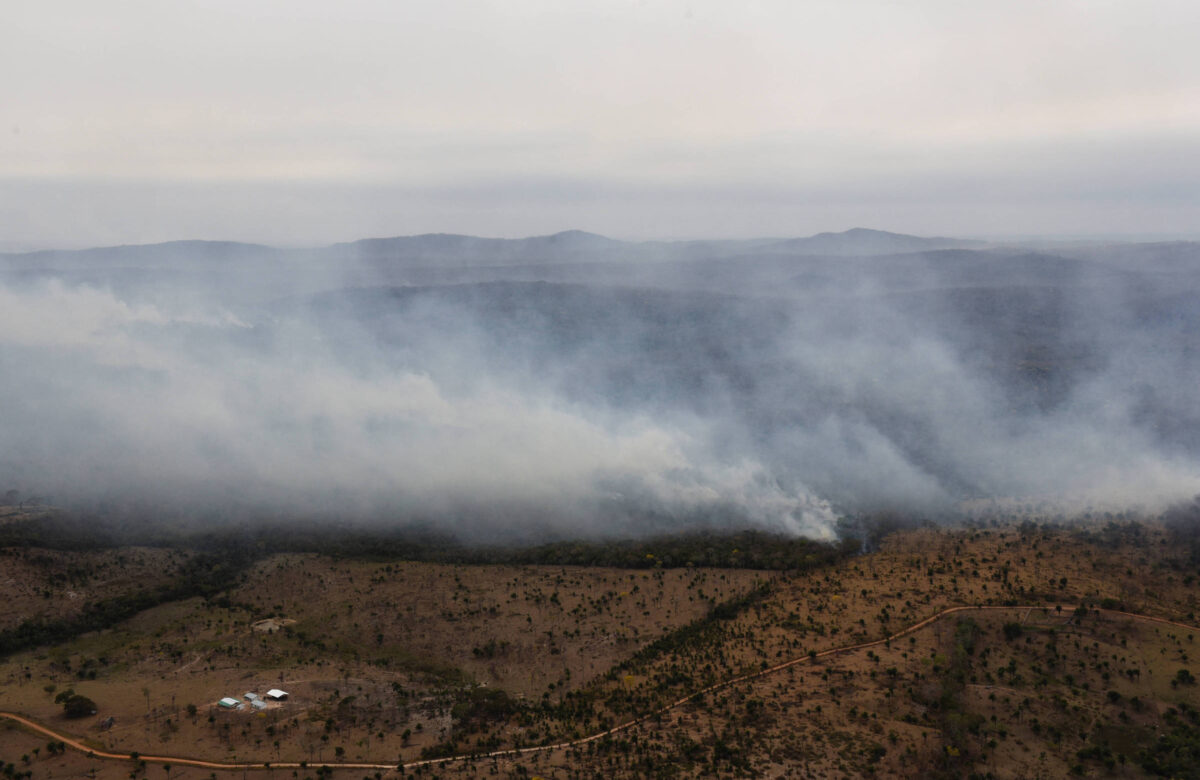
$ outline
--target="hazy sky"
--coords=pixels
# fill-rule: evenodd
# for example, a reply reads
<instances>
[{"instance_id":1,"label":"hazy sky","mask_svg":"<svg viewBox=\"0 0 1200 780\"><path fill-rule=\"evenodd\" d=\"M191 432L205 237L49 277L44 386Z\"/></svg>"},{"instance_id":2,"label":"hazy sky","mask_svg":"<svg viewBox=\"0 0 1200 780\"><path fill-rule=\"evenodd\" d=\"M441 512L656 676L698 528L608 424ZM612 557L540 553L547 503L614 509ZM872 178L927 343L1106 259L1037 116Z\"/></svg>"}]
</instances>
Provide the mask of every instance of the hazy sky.
<instances>
[{"instance_id":1,"label":"hazy sky","mask_svg":"<svg viewBox=\"0 0 1200 780\"><path fill-rule=\"evenodd\" d=\"M299 244L435 231L514 236L578 228L629 238L801 235L859 225L924 234L1200 234L1200 2L1179 1L747 0L406 0L402 2L5 0L0 15L0 248L144 242L178 238L221 238Z\"/></svg>"}]
</instances>

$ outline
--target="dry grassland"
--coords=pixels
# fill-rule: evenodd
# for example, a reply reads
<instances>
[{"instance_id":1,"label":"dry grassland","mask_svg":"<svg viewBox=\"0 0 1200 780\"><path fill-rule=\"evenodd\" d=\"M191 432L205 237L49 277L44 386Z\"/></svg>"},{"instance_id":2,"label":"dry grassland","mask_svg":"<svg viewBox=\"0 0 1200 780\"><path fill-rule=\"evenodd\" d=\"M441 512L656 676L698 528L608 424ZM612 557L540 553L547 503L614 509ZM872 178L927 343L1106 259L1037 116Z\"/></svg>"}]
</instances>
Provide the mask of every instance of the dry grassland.
<instances>
[{"instance_id":1,"label":"dry grassland","mask_svg":"<svg viewBox=\"0 0 1200 780\"><path fill-rule=\"evenodd\" d=\"M770 574L744 570L697 570L637 571L591 568L438 565L406 562L380 564L290 555L273 557L257 565L222 607L196 598L151 609L115 628L45 651L20 654L0 665L4 707L25 712L45 722L64 722L54 697L69 687L100 703L115 724L101 735L94 722L89 732L110 748L238 759L310 761L417 757L421 750L450 737L452 705L464 689L502 689L518 701L539 702L586 683L651 639L703 616L712 605L753 587ZM280 687L292 694L286 705L260 713L224 711L214 705L218 698ZM297 621L280 632L266 634L252 630L251 623L274 613Z\"/></svg>"},{"instance_id":2,"label":"dry grassland","mask_svg":"<svg viewBox=\"0 0 1200 780\"><path fill-rule=\"evenodd\" d=\"M790 668L711 692L603 740L521 756L451 762L403 772L418 777L891 777L1062 777L1069 773L1147 777L1144 761L1166 735L1189 732L1189 707L1200 707L1196 686L1180 675L1200 670L1193 631L1118 614L1119 610L1194 624L1197 592L1195 563L1164 527L1114 524L1089 532L1028 525L1018 527L898 531L877 550L826 568L793 574L707 569L632 570L550 566L488 566L338 561L311 555L279 555L260 561L224 598L164 604L116 627L62 645L14 655L0 664L0 705L115 749L229 760L395 761L552 743L585 736L656 710L705 687L793 659L804 659ZM215 699L271 687L291 691L289 702L262 713L217 711ZM960 604L1007 608L955 613L892 642L832 655L822 653L886 637ZM100 703L96 717L65 721L53 698L69 686ZM83 756L47 756L30 762L35 777L70 776L87 762ZM5 760L39 741L9 730L0 735ZM274 634L254 632L251 623L274 615L297 621ZM99 777L129 777L129 763L93 762ZM273 771L281 777L317 777L312 767ZM335 770L335 778L374 777L374 770ZM175 766L171 777L207 777L209 773ZM111 730L98 730L104 716L115 718ZM165 776L162 767L148 766L146 776Z\"/></svg>"},{"instance_id":3,"label":"dry grassland","mask_svg":"<svg viewBox=\"0 0 1200 780\"><path fill-rule=\"evenodd\" d=\"M138 589L150 589L169 582L190 555L185 551L134 547L116 550L72 551L20 548L0 549L0 630L13 628L25 620L70 618L78 614L86 604L122 595Z\"/></svg>"}]
</instances>

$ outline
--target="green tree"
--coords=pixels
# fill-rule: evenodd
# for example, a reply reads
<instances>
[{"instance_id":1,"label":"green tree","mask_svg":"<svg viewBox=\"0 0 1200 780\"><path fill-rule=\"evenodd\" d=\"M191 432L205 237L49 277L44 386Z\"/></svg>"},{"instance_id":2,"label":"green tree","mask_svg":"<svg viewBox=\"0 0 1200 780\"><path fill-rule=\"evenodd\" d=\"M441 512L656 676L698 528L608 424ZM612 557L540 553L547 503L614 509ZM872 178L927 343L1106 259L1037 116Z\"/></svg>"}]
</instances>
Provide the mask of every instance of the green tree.
<instances>
[{"instance_id":1,"label":"green tree","mask_svg":"<svg viewBox=\"0 0 1200 780\"><path fill-rule=\"evenodd\" d=\"M80 718L95 714L98 708L95 702L89 698L81 695L72 693L73 694L62 701L65 716L69 718Z\"/></svg>"}]
</instances>

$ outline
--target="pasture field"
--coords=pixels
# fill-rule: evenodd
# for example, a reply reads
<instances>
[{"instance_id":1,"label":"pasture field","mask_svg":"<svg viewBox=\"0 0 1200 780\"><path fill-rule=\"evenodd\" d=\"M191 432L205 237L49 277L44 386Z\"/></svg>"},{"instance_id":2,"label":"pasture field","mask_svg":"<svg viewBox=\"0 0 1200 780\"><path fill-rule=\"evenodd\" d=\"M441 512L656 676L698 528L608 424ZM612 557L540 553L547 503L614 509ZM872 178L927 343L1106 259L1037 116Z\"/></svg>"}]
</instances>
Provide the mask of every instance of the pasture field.
<instances>
[{"instance_id":1,"label":"pasture field","mask_svg":"<svg viewBox=\"0 0 1200 780\"><path fill-rule=\"evenodd\" d=\"M261 553L202 595L166 599L98 630L11 651L0 662L0 706L102 752L259 764L234 770L93 757L7 723L0 725L0 770L32 777L230 777L242 772L281 777L933 777L1193 776L1200 743L1196 613L1197 548L1187 527L1109 518L1078 526L998 522L957 529L908 526L876 539L867 552L835 554L791 568L712 567L640 550L629 566L448 562L294 552ZM10 637L22 615L47 620L58 608L167 584L203 554L172 548L125 548L82 552L14 546L0 555L0 587ZM291 695L261 711L220 709L217 699L278 687ZM60 700L73 692L96 702L96 714L68 720ZM481 756L515 748L536 748L517 755ZM733 547L720 560L739 560Z\"/></svg>"}]
</instances>

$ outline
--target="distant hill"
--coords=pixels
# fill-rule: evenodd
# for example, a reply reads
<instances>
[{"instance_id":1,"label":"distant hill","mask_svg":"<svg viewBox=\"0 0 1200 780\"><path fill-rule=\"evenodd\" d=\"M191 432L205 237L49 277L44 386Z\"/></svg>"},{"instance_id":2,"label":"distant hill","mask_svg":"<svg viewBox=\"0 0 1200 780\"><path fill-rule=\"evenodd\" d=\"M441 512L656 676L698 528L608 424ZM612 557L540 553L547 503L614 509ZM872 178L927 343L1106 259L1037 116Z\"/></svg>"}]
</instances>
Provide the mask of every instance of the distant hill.
<instances>
[{"instance_id":1,"label":"distant hill","mask_svg":"<svg viewBox=\"0 0 1200 780\"><path fill-rule=\"evenodd\" d=\"M807 238L775 239L660 241L630 242L578 230L516 239L479 237L444 233L364 239L312 249L282 249L257 244L221 241L176 241L154 244L0 254L0 263L11 269L88 269L125 267L195 268L269 261L333 263L358 262L386 269L415 268L456 269L559 264L681 262L743 257L749 254L808 256L864 256L909 253L948 249L975 249L987 246L986 242L939 237L929 238L858 228L839 233L821 233Z\"/></svg>"},{"instance_id":2,"label":"distant hill","mask_svg":"<svg viewBox=\"0 0 1200 780\"><path fill-rule=\"evenodd\" d=\"M547 235L517 239L487 238L453 234L428 234L400 237L367 239L334 245L318 252L321 256L336 259L351 259L392 264L451 266L487 266L605 260L615 259L635 245L582 231L573 230Z\"/></svg>"},{"instance_id":3,"label":"distant hill","mask_svg":"<svg viewBox=\"0 0 1200 780\"><path fill-rule=\"evenodd\" d=\"M1200 272L1200 242L1185 241L1130 244L1091 245L1083 247L1066 247L1054 250L1056 254L1102 262L1115 266L1146 273L1179 274L1195 274Z\"/></svg>"},{"instance_id":4,"label":"distant hill","mask_svg":"<svg viewBox=\"0 0 1200 780\"><path fill-rule=\"evenodd\" d=\"M840 233L825 232L806 238L799 238L782 241L767 248L768 251L811 255L878 255L960 248L981 248L987 246L987 242L974 240L938 237L923 237L862 228L854 228Z\"/></svg>"},{"instance_id":5,"label":"distant hill","mask_svg":"<svg viewBox=\"0 0 1200 780\"><path fill-rule=\"evenodd\" d=\"M155 244L102 247L77 250L44 250L32 252L0 254L0 260L10 267L92 268L105 267L203 265L210 263L226 263L251 259L276 259L287 251L264 245L223 241L183 240Z\"/></svg>"}]
</instances>

